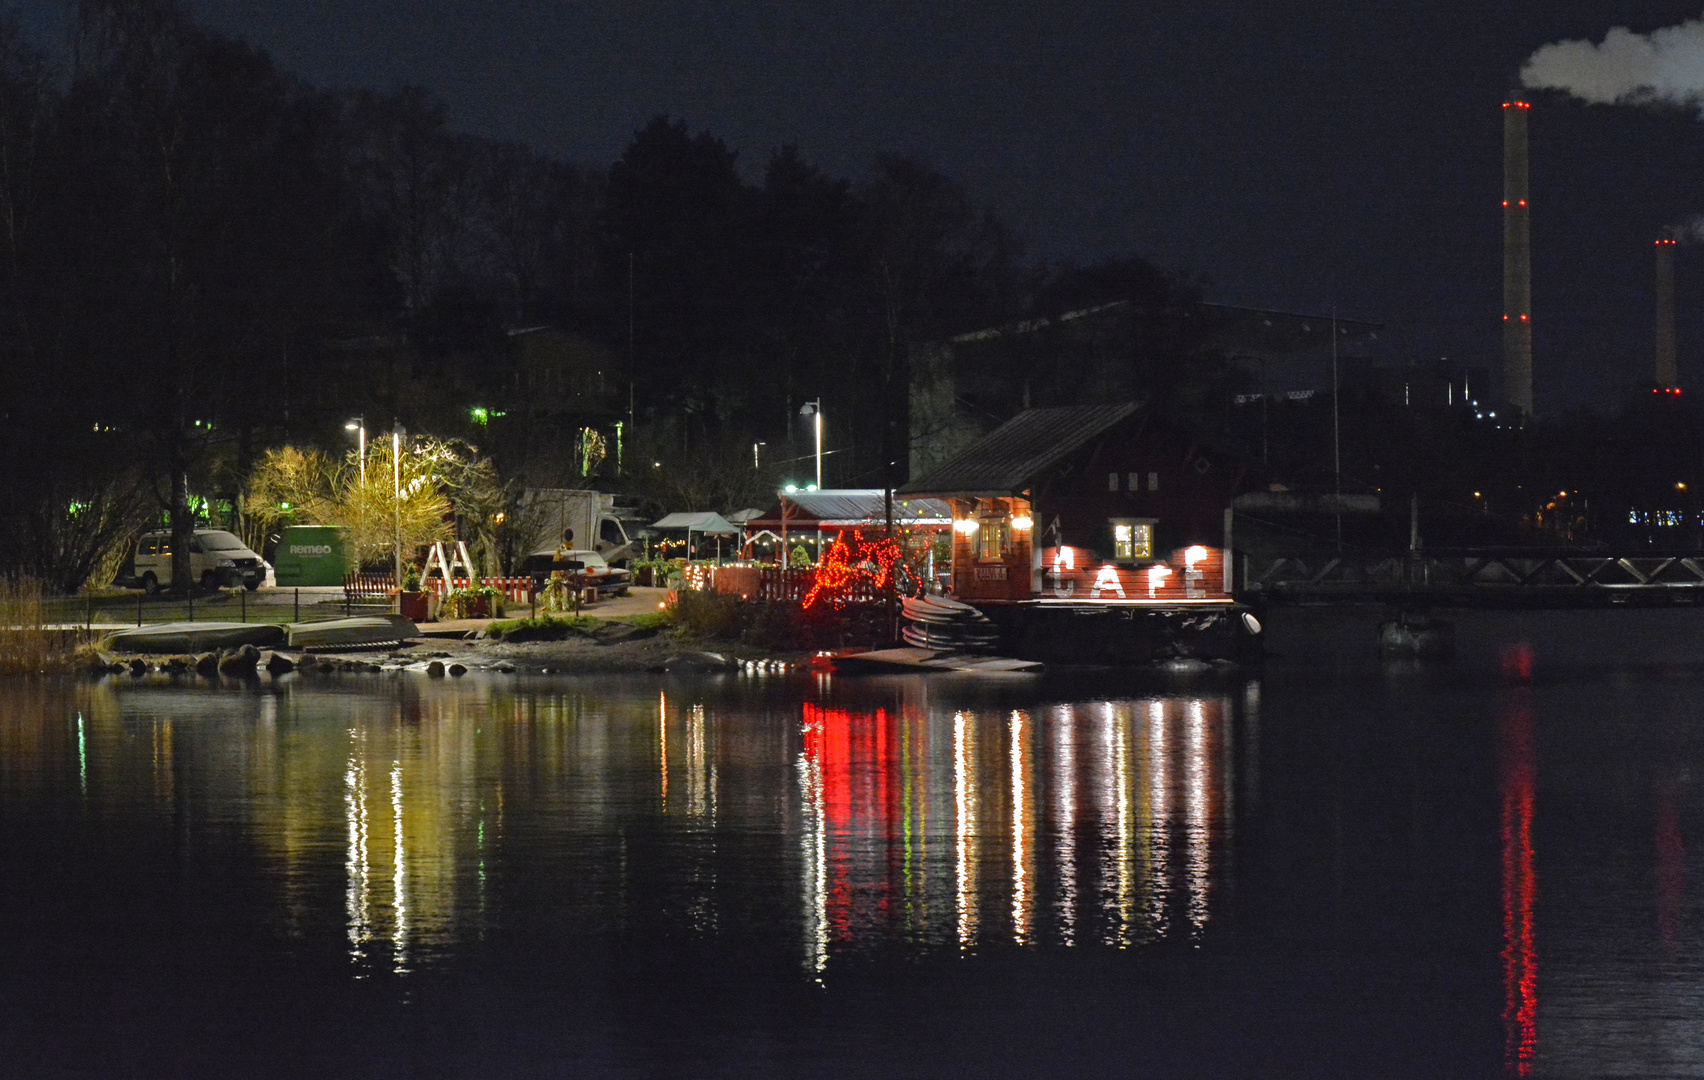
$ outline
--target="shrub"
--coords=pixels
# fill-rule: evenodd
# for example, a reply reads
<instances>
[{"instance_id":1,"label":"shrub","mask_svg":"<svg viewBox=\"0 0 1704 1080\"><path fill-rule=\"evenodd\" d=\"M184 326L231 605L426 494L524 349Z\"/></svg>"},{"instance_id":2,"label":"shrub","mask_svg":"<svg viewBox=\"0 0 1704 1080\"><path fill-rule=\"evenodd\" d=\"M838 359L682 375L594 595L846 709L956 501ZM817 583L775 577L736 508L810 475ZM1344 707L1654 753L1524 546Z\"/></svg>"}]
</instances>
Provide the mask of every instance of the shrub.
<instances>
[{"instance_id":1,"label":"shrub","mask_svg":"<svg viewBox=\"0 0 1704 1080\"><path fill-rule=\"evenodd\" d=\"M75 662L75 650L63 636L45 627L41 585L30 577L11 581L0 581L0 675L16 675L68 670Z\"/></svg>"},{"instance_id":2,"label":"shrub","mask_svg":"<svg viewBox=\"0 0 1704 1080\"><path fill-rule=\"evenodd\" d=\"M457 619L471 617L475 608L481 606L488 616L501 614L501 591L487 584L473 587L453 589L444 596L440 610L440 617L446 619Z\"/></svg>"}]
</instances>

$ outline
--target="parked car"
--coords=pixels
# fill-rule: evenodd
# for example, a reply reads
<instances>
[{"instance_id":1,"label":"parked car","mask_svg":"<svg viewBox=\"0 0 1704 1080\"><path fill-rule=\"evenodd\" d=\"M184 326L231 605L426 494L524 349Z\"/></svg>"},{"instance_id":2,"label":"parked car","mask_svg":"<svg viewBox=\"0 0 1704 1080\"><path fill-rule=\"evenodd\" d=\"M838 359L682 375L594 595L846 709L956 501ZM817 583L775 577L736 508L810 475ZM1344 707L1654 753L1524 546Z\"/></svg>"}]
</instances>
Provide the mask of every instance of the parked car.
<instances>
[{"instance_id":1,"label":"parked car","mask_svg":"<svg viewBox=\"0 0 1704 1080\"><path fill-rule=\"evenodd\" d=\"M601 554L590 549L575 549L565 552L559 561L553 549L541 549L529 555L523 564L522 573L535 578L535 590L555 571L566 571L578 576L581 587L596 587L599 598L612 595L627 595L632 582L632 573L628 569L609 566Z\"/></svg>"},{"instance_id":2,"label":"parked car","mask_svg":"<svg viewBox=\"0 0 1704 1080\"><path fill-rule=\"evenodd\" d=\"M241 585L250 590L258 589L266 579L270 568L263 559L233 534L224 530L198 529L192 533L189 552L192 578L209 591L226 586ZM115 583L123 587L140 588L150 594L158 592L162 585L170 583L172 572L172 533L163 530L145 533L138 539L133 560L119 575Z\"/></svg>"}]
</instances>

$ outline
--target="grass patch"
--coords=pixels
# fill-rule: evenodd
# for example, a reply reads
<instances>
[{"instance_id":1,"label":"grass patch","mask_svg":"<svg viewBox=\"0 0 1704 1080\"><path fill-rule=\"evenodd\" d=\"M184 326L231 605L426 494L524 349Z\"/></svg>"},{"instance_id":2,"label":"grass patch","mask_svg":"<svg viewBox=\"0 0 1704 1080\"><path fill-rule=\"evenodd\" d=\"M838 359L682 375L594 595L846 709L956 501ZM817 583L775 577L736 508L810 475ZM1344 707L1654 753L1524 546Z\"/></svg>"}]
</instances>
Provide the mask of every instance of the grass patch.
<instances>
[{"instance_id":1,"label":"grass patch","mask_svg":"<svg viewBox=\"0 0 1704 1080\"><path fill-rule=\"evenodd\" d=\"M653 612L648 612L635 615L614 617L606 621L630 625L642 630L660 631L668 629L674 625L674 617L670 612L661 610Z\"/></svg>"},{"instance_id":2,"label":"grass patch","mask_svg":"<svg viewBox=\"0 0 1704 1080\"><path fill-rule=\"evenodd\" d=\"M588 617L562 618L545 615L533 618L494 621L488 625L487 633L491 639L507 642L548 641L557 641L579 636L589 637L599 624L599 620Z\"/></svg>"}]
</instances>

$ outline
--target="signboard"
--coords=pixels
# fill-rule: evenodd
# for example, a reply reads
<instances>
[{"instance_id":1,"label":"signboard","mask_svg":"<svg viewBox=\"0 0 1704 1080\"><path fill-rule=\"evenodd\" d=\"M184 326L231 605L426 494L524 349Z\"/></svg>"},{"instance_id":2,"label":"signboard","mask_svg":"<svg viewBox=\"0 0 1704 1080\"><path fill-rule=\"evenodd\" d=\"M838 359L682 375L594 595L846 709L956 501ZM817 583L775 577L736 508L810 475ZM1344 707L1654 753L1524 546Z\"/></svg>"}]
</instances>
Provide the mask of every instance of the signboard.
<instances>
[{"instance_id":1,"label":"signboard","mask_svg":"<svg viewBox=\"0 0 1704 1080\"><path fill-rule=\"evenodd\" d=\"M274 556L276 585L282 587L341 586L347 571L343 528L334 526L288 526L284 531Z\"/></svg>"},{"instance_id":2,"label":"signboard","mask_svg":"<svg viewBox=\"0 0 1704 1080\"><path fill-rule=\"evenodd\" d=\"M1089 549L1064 546L1041 549L1041 598L1084 600L1170 600L1225 599L1223 552L1200 546L1177 550L1168 561L1151 560L1120 563L1102 561Z\"/></svg>"}]
</instances>

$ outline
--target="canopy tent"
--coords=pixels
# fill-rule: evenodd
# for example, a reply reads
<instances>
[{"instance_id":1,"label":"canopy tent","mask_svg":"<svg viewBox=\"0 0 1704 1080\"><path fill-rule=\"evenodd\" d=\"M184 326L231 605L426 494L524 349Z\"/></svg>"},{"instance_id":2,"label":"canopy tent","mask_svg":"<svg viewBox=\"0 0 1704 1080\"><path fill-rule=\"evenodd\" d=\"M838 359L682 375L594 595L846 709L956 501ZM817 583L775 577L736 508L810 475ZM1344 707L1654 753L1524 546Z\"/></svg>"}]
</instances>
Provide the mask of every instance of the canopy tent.
<instances>
[{"instance_id":1,"label":"canopy tent","mask_svg":"<svg viewBox=\"0 0 1704 1080\"><path fill-rule=\"evenodd\" d=\"M778 533L782 531L784 514L786 532L837 532L849 529L866 531L887 526L887 508L883 489L835 489L807 492L778 493L777 505L745 522L748 538L764 531ZM897 527L946 529L951 525L951 510L945 502L937 499L895 496L892 501L893 521Z\"/></svg>"},{"instance_id":2,"label":"canopy tent","mask_svg":"<svg viewBox=\"0 0 1704 1080\"><path fill-rule=\"evenodd\" d=\"M682 529L692 532L716 535L739 535L740 529L715 512L680 512L670 514L653 523L650 527L656 529Z\"/></svg>"},{"instance_id":3,"label":"canopy tent","mask_svg":"<svg viewBox=\"0 0 1704 1080\"><path fill-rule=\"evenodd\" d=\"M715 512L681 512L668 515L649 526L653 530L684 530L686 535L685 543L686 557L690 560L693 556L692 538L694 533L717 537L716 553L719 560L721 555L721 536L739 536L740 529Z\"/></svg>"}]
</instances>

